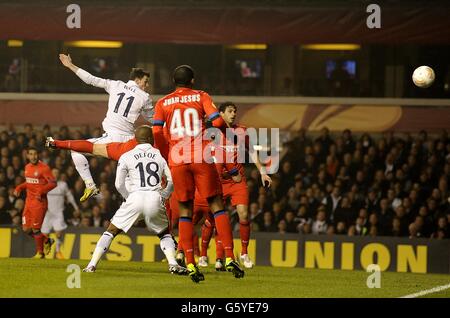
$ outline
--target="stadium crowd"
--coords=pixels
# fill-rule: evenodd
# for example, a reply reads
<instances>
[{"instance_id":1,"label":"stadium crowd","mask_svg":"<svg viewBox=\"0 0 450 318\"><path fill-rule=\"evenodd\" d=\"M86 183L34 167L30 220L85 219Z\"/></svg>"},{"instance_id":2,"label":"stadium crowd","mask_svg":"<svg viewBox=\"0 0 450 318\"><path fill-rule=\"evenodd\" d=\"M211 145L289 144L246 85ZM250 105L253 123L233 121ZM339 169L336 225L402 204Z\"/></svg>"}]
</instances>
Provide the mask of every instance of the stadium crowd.
<instances>
[{"instance_id":1,"label":"stadium crowd","mask_svg":"<svg viewBox=\"0 0 450 318\"><path fill-rule=\"evenodd\" d=\"M248 166L247 175L250 197L249 213L253 232L264 232L339 235L422 237L439 239L450 238L450 189L450 140L447 132L443 131L440 135L430 136L423 130L418 135L386 133L371 136L367 132L357 137L349 130L331 135L327 128L323 128L318 136L312 136L302 129L295 133L283 147L279 172L272 176L273 183L270 189L261 186L258 171ZM20 199L13 195L14 187L23 181L23 172L26 161L26 146L34 146L40 150L40 159L60 171L60 179L66 181L77 202L83 194L84 184L75 169L69 151L44 149L45 136L52 136L58 139L85 139L101 136L101 129L85 126L77 129L64 126L57 128L46 125L40 130L28 124L21 129L11 126L0 133L0 224L20 226L25 192ZM92 156L89 161L94 180L100 185L101 194L88 201L79 204L79 210L67 204L64 214L67 224L78 227L107 227L110 219L123 200L114 187L116 162ZM236 230L238 231L238 217L232 207L228 206Z\"/></svg>"}]
</instances>

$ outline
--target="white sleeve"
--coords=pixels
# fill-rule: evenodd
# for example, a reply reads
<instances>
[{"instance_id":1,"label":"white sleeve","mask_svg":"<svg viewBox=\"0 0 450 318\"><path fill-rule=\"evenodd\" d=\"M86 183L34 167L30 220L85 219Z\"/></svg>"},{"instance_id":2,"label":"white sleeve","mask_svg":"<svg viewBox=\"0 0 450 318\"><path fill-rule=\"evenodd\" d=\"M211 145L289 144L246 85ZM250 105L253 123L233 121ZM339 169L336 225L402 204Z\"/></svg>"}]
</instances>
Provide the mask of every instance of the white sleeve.
<instances>
[{"instance_id":1,"label":"white sleeve","mask_svg":"<svg viewBox=\"0 0 450 318\"><path fill-rule=\"evenodd\" d=\"M128 171L125 161L123 160L124 156L122 156L119 160L117 167L115 183L115 186L118 192L119 192L126 200L129 194L129 193L126 188L125 181Z\"/></svg>"},{"instance_id":2,"label":"white sleeve","mask_svg":"<svg viewBox=\"0 0 450 318\"><path fill-rule=\"evenodd\" d=\"M145 102L145 103L141 111L141 114L146 121L151 122L153 118L154 114L154 106L153 106L151 98L149 97Z\"/></svg>"},{"instance_id":3,"label":"white sleeve","mask_svg":"<svg viewBox=\"0 0 450 318\"><path fill-rule=\"evenodd\" d=\"M101 78L94 76L88 72L80 68L79 68L76 73L77 76L87 84L90 85L101 88L104 88L108 93L109 91L110 85L111 85L113 81L106 79Z\"/></svg>"},{"instance_id":4,"label":"white sleeve","mask_svg":"<svg viewBox=\"0 0 450 318\"><path fill-rule=\"evenodd\" d=\"M78 208L78 207L76 203L73 195L69 189L66 183L65 186L65 190L64 188L65 196L67 200L73 207L76 211Z\"/></svg>"},{"instance_id":5,"label":"white sleeve","mask_svg":"<svg viewBox=\"0 0 450 318\"><path fill-rule=\"evenodd\" d=\"M164 168L163 173L166 178L167 182L166 188L161 191L161 195L164 199L168 199L172 193L174 188L173 185L172 176L166 161L162 157Z\"/></svg>"}]
</instances>

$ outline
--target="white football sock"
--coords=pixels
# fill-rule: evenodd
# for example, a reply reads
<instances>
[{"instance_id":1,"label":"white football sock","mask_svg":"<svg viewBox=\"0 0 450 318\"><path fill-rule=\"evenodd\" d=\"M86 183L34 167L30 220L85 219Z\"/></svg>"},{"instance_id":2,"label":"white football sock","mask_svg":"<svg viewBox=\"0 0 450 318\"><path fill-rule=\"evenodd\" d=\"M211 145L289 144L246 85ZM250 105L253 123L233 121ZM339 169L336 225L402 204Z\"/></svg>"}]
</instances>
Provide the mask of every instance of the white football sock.
<instances>
[{"instance_id":1,"label":"white football sock","mask_svg":"<svg viewBox=\"0 0 450 318\"><path fill-rule=\"evenodd\" d=\"M76 169L83 180L84 181L87 188L91 188L95 186L91 173L89 169L89 164L87 158L83 155L77 152L71 151L71 153L72 159L76 168Z\"/></svg>"},{"instance_id":2,"label":"white football sock","mask_svg":"<svg viewBox=\"0 0 450 318\"><path fill-rule=\"evenodd\" d=\"M172 235L168 234L167 234L160 238L160 245L161 249L164 253L168 261L169 265L177 265L176 258L175 259L176 252L175 247L175 243L172 237Z\"/></svg>"},{"instance_id":3,"label":"white football sock","mask_svg":"<svg viewBox=\"0 0 450 318\"><path fill-rule=\"evenodd\" d=\"M103 255L109 248L114 237L113 234L109 233L110 232L105 231L97 243L96 247L92 256L91 260L88 265L88 267L92 266L96 267L99 261Z\"/></svg>"},{"instance_id":4,"label":"white football sock","mask_svg":"<svg viewBox=\"0 0 450 318\"><path fill-rule=\"evenodd\" d=\"M61 238L57 237L56 238L56 243L55 250L56 252L60 252L60 249L62 242Z\"/></svg>"}]
</instances>

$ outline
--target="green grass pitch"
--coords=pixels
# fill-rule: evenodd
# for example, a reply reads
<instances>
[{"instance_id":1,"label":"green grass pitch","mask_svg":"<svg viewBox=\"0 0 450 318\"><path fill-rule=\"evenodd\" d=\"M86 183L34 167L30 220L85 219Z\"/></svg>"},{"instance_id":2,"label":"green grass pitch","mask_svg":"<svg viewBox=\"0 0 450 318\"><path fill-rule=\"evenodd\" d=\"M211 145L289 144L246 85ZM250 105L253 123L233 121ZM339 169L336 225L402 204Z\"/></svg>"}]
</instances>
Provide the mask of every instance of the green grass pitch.
<instances>
[{"instance_id":1,"label":"green grass pitch","mask_svg":"<svg viewBox=\"0 0 450 318\"><path fill-rule=\"evenodd\" d=\"M189 277L172 275L168 272L166 263L121 262L101 261L97 273L81 273L81 288L67 288L66 281L70 274L66 269L69 264L77 264L82 268L88 261L14 258L0 259L0 297L109 297L208 298L212 297L225 298L292 298L315 297L399 297L450 283L450 275L381 272L381 288L369 289L365 284L370 273L361 271L325 270L293 268L277 268L261 266L246 270L245 278L237 279L227 272L215 272L213 265L201 271L205 274L205 281L196 284L191 281ZM427 295L427 297L450 297L450 288L439 292Z\"/></svg>"}]
</instances>

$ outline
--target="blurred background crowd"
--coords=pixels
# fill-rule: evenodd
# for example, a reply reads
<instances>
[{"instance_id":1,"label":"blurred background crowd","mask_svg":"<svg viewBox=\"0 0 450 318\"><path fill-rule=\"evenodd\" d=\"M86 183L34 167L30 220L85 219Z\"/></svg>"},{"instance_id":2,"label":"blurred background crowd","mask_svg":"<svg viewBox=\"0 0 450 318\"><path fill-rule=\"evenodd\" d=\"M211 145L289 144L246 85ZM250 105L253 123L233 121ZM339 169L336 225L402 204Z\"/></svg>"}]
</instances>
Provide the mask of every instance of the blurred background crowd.
<instances>
[{"instance_id":1,"label":"blurred background crowd","mask_svg":"<svg viewBox=\"0 0 450 318\"><path fill-rule=\"evenodd\" d=\"M318 135L299 129L283 146L279 171L272 176L273 183L270 189L262 187L258 171L251 164L246 167L247 180L250 196L249 214L253 231L287 233L362 236L394 236L437 239L450 238L449 224L450 220L449 185L450 177L450 140L447 131L432 136L423 131L414 135L389 132L382 134L355 134L348 130L330 133L327 128L323 128ZM101 136L100 127L51 127L47 125L36 129L30 125L18 127L10 126L0 132L0 223L21 227L21 215L24 206L25 192L19 199L13 196L14 187L24 181L23 174L26 161L26 146L36 146L40 151L40 159L60 172L59 179L67 183L77 202L78 210L67 203L64 213L67 225L78 227L107 227L110 219L122 202L122 198L114 188L116 162L102 158L90 157L89 162L94 179L100 187L101 194L86 202L79 203L79 199L83 194L84 184L75 169L69 151L44 149L45 136L52 136L57 139L85 139ZM227 205L234 227L238 231L238 217L232 206Z\"/></svg>"}]
</instances>

